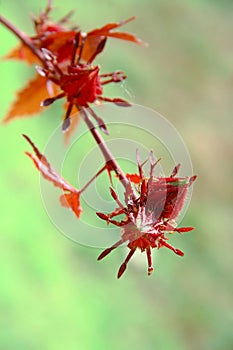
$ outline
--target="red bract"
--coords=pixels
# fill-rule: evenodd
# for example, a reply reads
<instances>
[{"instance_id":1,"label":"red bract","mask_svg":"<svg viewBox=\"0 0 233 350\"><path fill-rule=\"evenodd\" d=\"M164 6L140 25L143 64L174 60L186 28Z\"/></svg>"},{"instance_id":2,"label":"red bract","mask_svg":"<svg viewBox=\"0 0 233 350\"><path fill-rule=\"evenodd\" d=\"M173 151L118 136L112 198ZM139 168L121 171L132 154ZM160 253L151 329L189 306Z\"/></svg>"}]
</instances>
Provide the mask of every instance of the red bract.
<instances>
[{"instance_id":1,"label":"red bract","mask_svg":"<svg viewBox=\"0 0 233 350\"><path fill-rule=\"evenodd\" d=\"M183 252L169 244L166 234L176 232L181 233L190 231L194 228L190 227L177 228L176 220L183 207L185 198L189 188L196 178L196 176L182 178L176 177L179 166L175 167L174 171L170 177L164 178L154 177L153 172L156 163L153 159L153 155L151 152L151 166L150 175L148 178L144 176L142 166L138 159L139 174L128 175L128 178L134 183L138 183L138 197L135 198L131 195L126 197L126 205L120 202L117 195L113 189L110 189L112 196L119 206L112 214L96 213L99 217L107 222L115 225L121 227L121 239L111 247L103 251L97 259L100 260L110 253L112 250L126 242L130 251L118 272L118 278L120 278L126 268L129 261L136 250L139 249L147 254L148 268L148 276L153 272L151 249L156 248L166 247L172 250L178 255L183 256ZM112 217L125 214L124 220L120 221L113 220Z\"/></svg>"},{"instance_id":2,"label":"red bract","mask_svg":"<svg viewBox=\"0 0 233 350\"><path fill-rule=\"evenodd\" d=\"M80 65L75 67L68 67L68 74L63 75L60 80L60 86L62 90L63 90L67 97L68 102L73 102L73 103L83 107L88 107L88 103L92 103L96 101L98 95L102 95L103 90L101 84L99 74L99 66L86 66Z\"/></svg>"}]
</instances>

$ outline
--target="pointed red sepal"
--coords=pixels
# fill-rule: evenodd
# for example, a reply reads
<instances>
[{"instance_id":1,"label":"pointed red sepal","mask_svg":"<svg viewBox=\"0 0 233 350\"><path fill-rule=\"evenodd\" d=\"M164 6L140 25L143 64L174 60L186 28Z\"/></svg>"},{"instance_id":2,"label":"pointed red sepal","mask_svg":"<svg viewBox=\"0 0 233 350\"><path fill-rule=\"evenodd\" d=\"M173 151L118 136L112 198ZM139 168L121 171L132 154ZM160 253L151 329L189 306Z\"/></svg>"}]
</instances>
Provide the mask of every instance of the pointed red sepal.
<instances>
[{"instance_id":1,"label":"pointed red sepal","mask_svg":"<svg viewBox=\"0 0 233 350\"><path fill-rule=\"evenodd\" d=\"M158 247L158 249L164 246L168 248L174 252L176 254L180 256L182 256L185 254L182 251L176 248L175 248L164 240L162 238L159 242Z\"/></svg>"},{"instance_id":2,"label":"pointed red sepal","mask_svg":"<svg viewBox=\"0 0 233 350\"><path fill-rule=\"evenodd\" d=\"M197 179L197 175L192 176L189 180L189 185L191 186L193 182Z\"/></svg>"},{"instance_id":3,"label":"pointed red sepal","mask_svg":"<svg viewBox=\"0 0 233 350\"><path fill-rule=\"evenodd\" d=\"M112 248L108 248L101 253L98 257L97 259L98 261L101 260L106 256L114 249L116 248L114 247L110 247Z\"/></svg>"},{"instance_id":4,"label":"pointed red sepal","mask_svg":"<svg viewBox=\"0 0 233 350\"><path fill-rule=\"evenodd\" d=\"M118 106L123 107L131 107L132 105L127 101L123 99L119 98L114 98L113 97L112 102Z\"/></svg>"},{"instance_id":5,"label":"pointed red sepal","mask_svg":"<svg viewBox=\"0 0 233 350\"><path fill-rule=\"evenodd\" d=\"M98 216L102 219L106 221L109 221L109 219L108 215L105 214L100 212L96 212L97 216Z\"/></svg>"},{"instance_id":6,"label":"pointed red sepal","mask_svg":"<svg viewBox=\"0 0 233 350\"><path fill-rule=\"evenodd\" d=\"M111 195L116 202L118 199L118 197L116 193L113 189L112 187L109 187Z\"/></svg>"},{"instance_id":7,"label":"pointed red sepal","mask_svg":"<svg viewBox=\"0 0 233 350\"><path fill-rule=\"evenodd\" d=\"M127 267L128 262L129 262L136 250L136 247L132 248L130 248L130 250L124 261L120 267L118 271L118 276L117 274L118 279L120 278L125 271Z\"/></svg>"},{"instance_id":8,"label":"pointed red sepal","mask_svg":"<svg viewBox=\"0 0 233 350\"><path fill-rule=\"evenodd\" d=\"M118 271L117 278L119 279L125 271L127 266L127 265L124 261L124 264L123 262Z\"/></svg>"},{"instance_id":9,"label":"pointed red sepal","mask_svg":"<svg viewBox=\"0 0 233 350\"><path fill-rule=\"evenodd\" d=\"M194 228L192 227L180 227L182 228L177 228L172 231L175 231L179 233L188 232L194 230Z\"/></svg>"},{"instance_id":10,"label":"pointed red sepal","mask_svg":"<svg viewBox=\"0 0 233 350\"><path fill-rule=\"evenodd\" d=\"M177 164L174 168L171 175L169 176L171 177L175 177L178 173L181 166L181 164Z\"/></svg>"},{"instance_id":11,"label":"pointed red sepal","mask_svg":"<svg viewBox=\"0 0 233 350\"><path fill-rule=\"evenodd\" d=\"M178 255L180 256L184 256L184 253L180 250L175 248L173 251Z\"/></svg>"}]
</instances>

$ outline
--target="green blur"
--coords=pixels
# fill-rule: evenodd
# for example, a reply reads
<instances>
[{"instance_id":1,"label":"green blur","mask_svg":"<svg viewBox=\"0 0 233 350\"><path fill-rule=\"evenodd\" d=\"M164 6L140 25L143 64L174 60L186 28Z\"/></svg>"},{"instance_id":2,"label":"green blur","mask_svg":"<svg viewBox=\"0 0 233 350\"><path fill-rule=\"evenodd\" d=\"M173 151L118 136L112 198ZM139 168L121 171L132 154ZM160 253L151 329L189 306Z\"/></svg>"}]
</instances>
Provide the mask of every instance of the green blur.
<instances>
[{"instance_id":1,"label":"green blur","mask_svg":"<svg viewBox=\"0 0 233 350\"><path fill-rule=\"evenodd\" d=\"M232 144L231 125L233 105L233 3L229 0L180 0L176 1L160 0L94 0L78 1L68 0L64 3L55 0L55 18L59 18L71 9L75 9L74 19L86 31L108 22L121 20L136 15L137 19L124 29L133 32L150 44L148 49L118 41L110 40L99 61L106 71L120 69L127 72L126 90L119 94L120 85L108 88L109 95L129 98L128 90L134 102L155 109L167 118L181 134L189 150L198 179L194 185L193 197L182 226L196 226L196 231L172 236L170 242L185 252L185 256L181 258L164 248L153 252L155 270L151 278L146 275L146 259L145 254L134 256L121 280L117 280L116 273L126 253L126 249L119 249L100 262L95 261L102 249L84 247L63 236L50 221L45 211L41 200L38 174L29 160L23 154L29 147L21 136L22 132L29 135L42 151L48 139L61 120L61 104L56 104L37 117L21 119L0 127L0 181L1 195L0 274L0 348L4 350L100 350L104 349L189 350L231 350L233 346L233 332L232 231L229 226L232 215ZM0 61L1 120L7 111L16 91L34 74L34 69L21 63ZM36 13L45 6L46 1L0 1L0 12L23 30L32 33L29 14ZM0 56L6 54L18 41L0 25Z\"/></svg>"}]
</instances>

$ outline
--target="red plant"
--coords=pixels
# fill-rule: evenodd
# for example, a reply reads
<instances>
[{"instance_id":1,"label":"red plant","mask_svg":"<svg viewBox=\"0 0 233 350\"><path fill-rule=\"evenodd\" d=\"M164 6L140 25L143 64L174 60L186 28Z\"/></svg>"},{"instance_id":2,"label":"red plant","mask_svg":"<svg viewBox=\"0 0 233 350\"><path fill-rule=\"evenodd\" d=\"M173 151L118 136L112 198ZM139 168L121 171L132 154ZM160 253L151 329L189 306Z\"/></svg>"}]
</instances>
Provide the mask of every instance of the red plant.
<instances>
[{"instance_id":1,"label":"red plant","mask_svg":"<svg viewBox=\"0 0 233 350\"><path fill-rule=\"evenodd\" d=\"M53 22L50 17L53 2L48 0L48 4L44 12L33 19L35 35L27 36L0 14L0 22L19 38L21 43L18 47L10 52L5 58L22 60L29 64L37 64L37 75L20 91L8 114L3 121L7 122L18 116L30 115L41 112L42 108L49 106L59 99L65 98L65 115L62 129L66 132L73 130L70 117L76 114L83 119L96 142L105 160L105 164L87 183L82 189L78 190L70 184L54 170L46 158L38 149L27 135L23 135L33 149L34 154L26 152L27 156L31 159L44 178L63 191L60 200L61 204L71 209L78 219L82 211L80 203L81 195L86 189L103 171L107 170L112 186L111 173L112 171L125 188L125 204L120 201L114 189L110 187L111 194L118 206L116 210L109 214L97 212L98 216L105 221L121 228L121 239L111 247L101 253L98 260L103 258L116 248L126 242L130 251L118 272L118 278L122 275L136 249L146 252L148 263L148 276L153 272L151 253L151 249L165 246L182 256L184 252L169 245L167 234L175 232L181 233L191 231L192 227L177 228L176 220L183 207L188 190L196 177L177 177L179 165L175 167L170 177L154 177L154 169L156 165L152 151L150 157L150 172L149 177L144 177L143 166L138 158L138 174L125 174L111 153L98 130L108 134L106 126L101 117L97 116L91 106L93 104L99 104L104 101L111 102L119 106L129 107L130 103L120 98L108 98L103 95L104 84L117 83L126 79L126 75L120 71L102 74L99 65L92 63L104 49L108 38L111 37L139 44L144 44L131 33L115 31L120 27L131 21L134 17L118 23L111 23L85 33L80 28L69 26L70 13L57 22ZM124 219L120 221L112 219L119 215L124 215ZM71 118L74 125L73 119L77 124L77 118Z\"/></svg>"},{"instance_id":2,"label":"red plant","mask_svg":"<svg viewBox=\"0 0 233 350\"><path fill-rule=\"evenodd\" d=\"M143 44L142 40L127 32L116 32L114 30L135 19L133 17L121 22L108 24L99 29L95 29L87 33L82 32L80 29L66 27L71 12L57 23L51 21L49 15L52 9L51 2L49 2L47 8L38 18L34 18L34 26L36 35L28 37L10 24L6 19L1 16L0 20L20 38L22 42L20 46L15 49L5 56L6 59L16 59L24 61L29 64L42 63L42 67L37 68L39 75L28 83L23 89L18 92L18 96L4 120L5 123L17 117L39 113L42 109L41 107L49 105L56 99L66 96L69 103L66 111L65 118L64 130L67 130L70 124L68 119L70 115L80 111L80 107L87 107L88 102L91 103L99 101L109 101L126 107L130 104L120 98L110 99L102 96L102 89L103 85L113 82L120 82L127 77L124 73L118 71L106 74L99 74L99 66L92 66L93 59L103 51L108 37L129 41L138 44ZM75 96L81 92L81 96ZM41 80L41 76L45 78Z\"/></svg>"},{"instance_id":3,"label":"red plant","mask_svg":"<svg viewBox=\"0 0 233 350\"><path fill-rule=\"evenodd\" d=\"M94 118L105 133L107 133L106 127L102 119L96 115L89 105L91 103L99 103L103 101L113 102L114 103L121 106L130 106L130 104L124 100L119 98L107 98L102 96L103 90L103 86L109 83L113 82L117 83L123 81L126 77L123 72L118 71L107 74L99 74L100 67L87 64L75 64L71 61L69 65L67 65L64 73L58 63L57 57L53 55L53 53L43 48L42 51L44 53L45 61L47 68L37 67L37 71L41 76L46 78L47 82L51 82L55 84L60 88L60 92L55 96L47 98L41 102L41 106L50 106L55 100L66 97L68 105L64 120L63 127L62 126L63 131L68 131L70 124L70 116L75 112L83 112L83 108L89 108L89 111Z\"/></svg>"},{"instance_id":4,"label":"red plant","mask_svg":"<svg viewBox=\"0 0 233 350\"><path fill-rule=\"evenodd\" d=\"M176 177L180 165L175 167L170 177L154 177L153 172L154 168L157 163L154 159L152 151L150 157L151 164L150 175L148 178L144 176L142 166L138 158L138 164L139 174L127 175L130 181L138 185L138 195L136 198L131 195L126 196L126 204L121 203L115 191L110 187L111 194L119 207L113 212L109 214L97 213L99 217L107 222L115 225L121 227L122 238L111 247L103 251L97 260L100 260L110 253L112 250L126 242L129 242L127 246L130 250L125 260L118 271L118 279L122 275L126 268L129 261L138 247L142 252L146 251L148 263L148 276L153 272L151 253L151 249L156 248L160 248L164 246L172 250L178 255L183 256L183 252L167 243L168 238L164 234L176 232L181 233L193 230L192 227L177 228L176 220L183 207L185 198L187 194L188 189L197 177L195 176L182 178ZM124 220L118 221L112 219L113 217L124 214Z\"/></svg>"}]
</instances>

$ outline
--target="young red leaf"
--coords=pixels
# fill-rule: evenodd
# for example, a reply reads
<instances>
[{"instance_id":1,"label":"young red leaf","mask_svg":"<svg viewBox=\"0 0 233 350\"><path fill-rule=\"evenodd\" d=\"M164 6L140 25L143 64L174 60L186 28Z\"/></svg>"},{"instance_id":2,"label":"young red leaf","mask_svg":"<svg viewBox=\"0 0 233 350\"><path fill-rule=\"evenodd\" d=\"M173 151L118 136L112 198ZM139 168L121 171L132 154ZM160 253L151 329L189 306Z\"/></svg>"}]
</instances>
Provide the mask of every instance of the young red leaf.
<instances>
[{"instance_id":1,"label":"young red leaf","mask_svg":"<svg viewBox=\"0 0 233 350\"><path fill-rule=\"evenodd\" d=\"M107 24L102 27L98 29L93 30L86 35L89 37L93 36L102 37L100 36L107 37L113 37L124 40L133 42L140 45L144 44L142 40L138 39L137 37L132 34L125 32L112 32L112 30L116 29L135 19L135 17L132 17L128 19L117 23L111 23Z\"/></svg>"},{"instance_id":2,"label":"young red leaf","mask_svg":"<svg viewBox=\"0 0 233 350\"><path fill-rule=\"evenodd\" d=\"M73 53L75 37L81 34L84 38L83 43L78 45L76 54L77 56L81 54L82 61L90 63L94 60L96 56L102 52L105 46L107 37L112 37L123 40L132 42L141 45L145 43L134 35L126 32L114 32L113 30L135 19L135 16L127 20L116 23L112 23L105 25L102 27L91 31L84 35L81 31L73 30L55 24L50 28L47 23L38 33L38 29L36 27L37 35L29 38L34 46L41 50L43 48L47 49L55 54L58 63L63 63L69 61ZM7 59L16 59L25 61L29 64L39 63L38 58L26 45L22 44L9 52L5 57Z\"/></svg>"},{"instance_id":3,"label":"young red leaf","mask_svg":"<svg viewBox=\"0 0 233 350\"><path fill-rule=\"evenodd\" d=\"M3 120L3 123L6 123L18 117L26 116L31 117L31 115L36 114L42 111L43 109L41 106L41 101L45 100L49 95L47 88L45 79L38 75L26 85L23 89L18 92L17 97L10 110L6 116ZM51 82L52 89L56 92L59 88Z\"/></svg>"},{"instance_id":4,"label":"young red leaf","mask_svg":"<svg viewBox=\"0 0 233 350\"><path fill-rule=\"evenodd\" d=\"M112 37L123 40L132 42L141 45L145 43L132 34L123 32L113 32L111 31L135 19L135 17L132 17L127 20L116 23L111 23L107 24L100 28L95 29L87 33L84 44L81 57L84 62L90 63L94 60L96 56L102 52L105 46L108 37ZM76 52L80 54L80 51Z\"/></svg>"},{"instance_id":5,"label":"young red leaf","mask_svg":"<svg viewBox=\"0 0 233 350\"><path fill-rule=\"evenodd\" d=\"M79 219L82 210L80 206L80 192L75 188L71 185L55 171L47 160L45 156L41 153L28 136L24 135L23 136L28 142L32 147L35 155L28 152L25 152L28 157L31 158L35 165L45 179L53 183L54 187L55 186L66 192L60 197L60 201L62 205L71 209Z\"/></svg>"},{"instance_id":6,"label":"young red leaf","mask_svg":"<svg viewBox=\"0 0 233 350\"><path fill-rule=\"evenodd\" d=\"M29 65L37 63L41 63L37 56L25 45L24 44L20 44L20 45L11 50L11 51L2 58L7 59L9 59L25 61Z\"/></svg>"},{"instance_id":7,"label":"young red leaf","mask_svg":"<svg viewBox=\"0 0 233 350\"><path fill-rule=\"evenodd\" d=\"M131 180L129 181L135 183L133 184L138 184L140 183L142 179L141 178L138 174L128 174L127 172L126 176L128 180Z\"/></svg>"},{"instance_id":8,"label":"young red leaf","mask_svg":"<svg viewBox=\"0 0 233 350\"><path fill-rule=\"evenodd\" d=\"M60 202L62 206L69 208L75 213L78 218L80 217L82 210L80 204L80 193L78 192L73 192L73 191L69 193L66 193L60 196Z\"/></svg>"},{"instance_id":9,"label":"young red leaf","mask_svg":"<svg viewBox=\"0 0 233 350\"><path fill-rule=\"evenodd\" d=\"M74 46L74 39L78 32L74 31L64 31L62 32L52 33L44 39L41 39L40 46L40 48L45 48L52 52L56 57L58 63L61 63L65 61L69 61L72 56L72 54Z\"/></svg>"},{"instance_id":10,"label":"young red leaf","mask_svg":"<svg viewBox=\"0 0 233 350\"><path fill-rule=\"evenodd\" d=\"M102 52L105 46L107 39L107 38L100 36L87 36L84 43L82 52L81 57L83 62L89 63L93 62L96 56ZM80 53L80 51L76 51L79 53Z\"/></svg>"}]
</instances>

